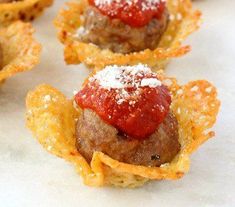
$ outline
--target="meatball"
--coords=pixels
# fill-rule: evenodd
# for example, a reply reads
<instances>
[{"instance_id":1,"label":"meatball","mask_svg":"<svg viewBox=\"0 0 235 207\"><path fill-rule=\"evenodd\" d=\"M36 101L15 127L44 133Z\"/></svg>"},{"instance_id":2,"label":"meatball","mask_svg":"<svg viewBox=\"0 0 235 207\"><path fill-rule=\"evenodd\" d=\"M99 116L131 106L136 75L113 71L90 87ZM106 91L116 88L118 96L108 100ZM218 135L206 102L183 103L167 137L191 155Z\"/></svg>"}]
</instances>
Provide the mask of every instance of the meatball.
<instances>
[{"instance_id":1,"label":"meatball","mask_svg":"<svg viewBox=\"0 0 235 207\"><path fill-rule=\"evenodd\" d=\"M151 20L148 24L142 27L132 27L124 23L118 19L111 19L105 15L101 14L99 10L92 6L89 6L86 10L84 14L85 19L84 26L78 32L79 39L84 42L97 44L101 49L109 49L114 52L120 53L124 53L137 52L146 49L155 49L157 46L162 35L165 31L167 27L169 14L166 8L160 20L155 18Z\"/></svg>"},{"instance_id":2,"label":"meatball","mask_svg":"<svg viewBox=\"0 0 235 207\"><path fill-rule=\"evenodd\" d=\"M143 140L139 140L128 137L121 133L114 127L104 122L93 110L85 109L81 115L77 123L76 130L76 146L79 152L90 162L92 158L93 152L100 151L108 155L114 159L127 163L138 165L153 166L159 166L164 163L170 162L176 155L180 149L180 145L178 139L178 124L176 119L172 113L170 112L167 116L163 122L149 138Z\"/></svg>"}]
</instances>

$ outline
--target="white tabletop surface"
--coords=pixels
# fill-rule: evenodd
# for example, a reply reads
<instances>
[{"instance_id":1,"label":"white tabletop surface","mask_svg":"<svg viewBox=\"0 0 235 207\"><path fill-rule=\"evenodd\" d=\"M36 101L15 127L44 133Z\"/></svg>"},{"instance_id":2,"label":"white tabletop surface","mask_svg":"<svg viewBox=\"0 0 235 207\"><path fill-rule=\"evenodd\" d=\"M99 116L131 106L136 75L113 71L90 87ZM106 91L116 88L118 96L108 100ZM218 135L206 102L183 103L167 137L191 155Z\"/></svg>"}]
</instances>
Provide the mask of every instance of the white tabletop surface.
<instances>
[{"instance_id":1,"label":"white tabletop surface","mask_svg":"<svg viewBox=\"0 0 235 207\"><path fill-rule=\"evenodd\" d=\"M172 60L167 69L166 73L176 77L183 83L196 79L207 79L215 84L218 88L219 95L222 105L217 123L214 128L216 132L216 137L210 140L199 149L192 157L192 165L189 173L180 180L176 181L169 181L151 182L139 189L99 188L93 188L84 186L80 178L76 173L72 165L46 152L32 136L29 130L25 128L25 97L28 91L41 83L48 83L56 87L71 97L73 90L79 89L84 78L88 75L89 71L82 66L66 66L63 60L62 46L55 37L55 29L51 22L64 1L57 0L52 8L47 10L43 16L35 21L34 25L37 31L36 36L43 45L43 53L40 65L30 72L20 74L8 80L0 89L0 206L6 207L31 206L49 207L88 206L107 207L126 206L130 207L134 206L189 207L216 207L223 206L230 207L235 206L235 120L235 30L234 22L235 18L235 0L198 0L194 4L203 11L204 23L201 30L192 35L186 42L192 45L193 51L184 57L176 60Z\"/></svg>"}]
</instances>

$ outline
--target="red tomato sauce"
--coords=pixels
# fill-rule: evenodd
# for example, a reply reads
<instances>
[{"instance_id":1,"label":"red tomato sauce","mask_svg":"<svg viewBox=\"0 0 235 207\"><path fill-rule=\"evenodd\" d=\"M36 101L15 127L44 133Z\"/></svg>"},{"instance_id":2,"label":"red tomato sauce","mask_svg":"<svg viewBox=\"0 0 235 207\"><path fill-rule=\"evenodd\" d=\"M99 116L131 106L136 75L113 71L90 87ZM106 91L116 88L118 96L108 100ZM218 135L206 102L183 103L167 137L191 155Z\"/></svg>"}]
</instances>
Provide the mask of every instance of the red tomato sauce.
<instances>
[{"instance_id":1,"label":"red tomato sauce","mask_svg":"<svg viewBox=\"0 0 235 207\"><path fill-rule=\"evenodd\" d=\"M162 0L110 0L89 0L90 5L91 5L97 8L102 14L107 16L111 18L115 18L119 19L126 24L127 24L133 27L142 27L146 25L154 18L160 19L162 16L166 7L166 3Z\"/></svg>"},{"instance_id":2,"label":"red tomato sauce","mask_svg":"<svg viewBox=\"0 0 235 207\"><path fill-rule=\"evenodd\" d=\"M113 126L117 129L122 133L130 137L137 139L143 139L147 138L154 133L157 128L163 121L167 114L169 113L171 101L171 97L168 89L166 86L162 85L156 87L142 86L138 88L132 87L121 89L117 89L113 88L107 89L100 86L99 82L94 80L88 82L83 88L83 89L76 94L75 99L76 103L83 109L91 109L97 113L105 122ZM124 92L129 94L129 97L125 100L120 99L117 102L117 98L124 89ZM152 77L156 78L156 74L147 77L150 78ZM143 75L137 80L145 78Z\"/></svg>"}]
</instances>

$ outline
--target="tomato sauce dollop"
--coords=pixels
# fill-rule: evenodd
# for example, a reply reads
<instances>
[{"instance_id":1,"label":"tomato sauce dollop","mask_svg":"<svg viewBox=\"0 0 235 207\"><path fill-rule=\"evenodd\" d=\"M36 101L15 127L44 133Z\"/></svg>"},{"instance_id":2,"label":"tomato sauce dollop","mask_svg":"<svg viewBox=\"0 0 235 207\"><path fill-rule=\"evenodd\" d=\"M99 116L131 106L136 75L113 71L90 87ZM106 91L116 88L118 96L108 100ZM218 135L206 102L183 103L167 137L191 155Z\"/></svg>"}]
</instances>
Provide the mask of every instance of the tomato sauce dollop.
<instances>
[{"instance_id":1,"label":"tomato sauce dollop","mask_svg":"<svg viewBox=\"0 0 235 207\"><path fill-rule=\"evenodd\" d=\"M143 139L147 138L154 133L157 128L163 121L170 110L171 98L168 88L162 84L156 87L144 86L140 86L141 80L148 78L157 78L156 74L151 73L146 75L142 74L132 77L130 76L126 78L126 81L135 81L136 85L123 88L106 88L102 87L97 79L91 78L81 91L76 94L75 99L76 103L83 109L91 109L97 113L105 122L113 126L122 133L130 137L137 139Z\"/></svg>"},{"instance_id":2,"label":"tomato sauce dollop","mask_svg":"<svg viewBox=\"0 0 235 207\"><path fill-rule=\"evenodd\" d=\"M160 19L162 16L166 7L165 1L161 0L89 0L90 5L91 5L97 8L102 14L107 16L111 18L115 18L119 19L126 24L127 24L133 27L142 27L146 25L154 18Z\"/></svg>"}]
</instances>

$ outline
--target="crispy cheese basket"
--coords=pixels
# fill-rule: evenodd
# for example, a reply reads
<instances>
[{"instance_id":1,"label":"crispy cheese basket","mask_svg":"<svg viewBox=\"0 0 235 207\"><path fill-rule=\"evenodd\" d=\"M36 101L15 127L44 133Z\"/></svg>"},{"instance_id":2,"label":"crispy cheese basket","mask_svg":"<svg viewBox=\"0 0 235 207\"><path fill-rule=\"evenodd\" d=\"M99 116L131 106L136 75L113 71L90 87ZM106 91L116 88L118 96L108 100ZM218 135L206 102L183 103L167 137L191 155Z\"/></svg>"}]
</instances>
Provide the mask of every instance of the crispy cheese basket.
<instances>
[{"instance_id":1,"label":"crispy cheese basket","mask_svg":"<svg viewBox=\"0 0 235 207\"><path fill-rule=\"evenodd\" d=\"M33 36L34 30L30 23L24 23L20 21L16 21L8 26L0 28L0 43L1 55L0 78L0 82L1 82L17 73L26 71L30 70L39 63L40 54L41 50L41 45L35 40Z\"/></svg>"},{"instance_id":2,"label":"crispy cheese basket","mask_svg":"<svg viewBox=\"0 0 235 207\"><path fill-rule=\"evenodd\" d=\"M5 3L0 3L0 23L3 24L8 24L16 20L28 21L32 21L33 20L43 12L44 8L49 7L53 2L53 0L23 0L21 1Z\"/></svg>"},{"instance_id":3,"label":"crispy cheese basket","mask_svg":"<svg viewBox=\"0 0 235 207\"><path fill-rule=\"evenodd\" d=\"M85 43L76 39L77 31L83 24L83 14L88 4L87 0L80 0L68 3L67 2L68 9L62 9L55 20L55 25L58 30L58 39L65 45L64 52L65 61L69 64L78 64L82 62L92 68L102 68L107 65L117 64L120 65L134 65L140 62L144 64L147 64L153 68L158 69L163 69L169 59L169 58L181 56L190 51L190 46L182 46L182 41L189 35L197 29L198 29L201 21L200 18L201 14L199 10L194 11L190 0L167 0L167 5L170 15L169 22L166 31L162 36L157 48L153 50L147 49L140 52L135 52L127 54L115 53L107 49L101 49L97 46L93 44Z\"/></svg>"},{"instance_id":4,"label":"crispy cheese basket","mask_svg":"<svg viewBox=\"0 0 235 207\"><path fill-rule=\"evenodd\" d=\"M143 185L147 180L159 180L166 179L173 180L181 178L184 174L188 172L190 165L190 155L202 144L207 140L214 136L214 132L209 130L215 123L220 104L217 98L216 88L211 84L204 80L193 81L181 86L177 83L176 79L167 77L163 74L159 72L158 77L170 90L172 97L171 109L176 116L179 126L179 142L181 146L180 151L170 163L163 164L159 167L149 167L124 163L116 160L101 152L97 151L93 154L92 160L89 164L84 157L79 152L75 146L75 126L81 112L74 104L73 100L69 100L60 92L54 88L48 85L40 85L33 91L29 92L26 100L27 112L27 125L32 131L34 135L47 151L64 159L74 164L78 172L82 177L85 184L91 186L97 186L112 185L122 187L135 187Z\"/></svg>"}]
</instances>

